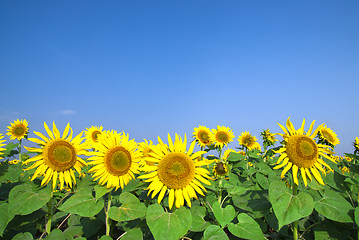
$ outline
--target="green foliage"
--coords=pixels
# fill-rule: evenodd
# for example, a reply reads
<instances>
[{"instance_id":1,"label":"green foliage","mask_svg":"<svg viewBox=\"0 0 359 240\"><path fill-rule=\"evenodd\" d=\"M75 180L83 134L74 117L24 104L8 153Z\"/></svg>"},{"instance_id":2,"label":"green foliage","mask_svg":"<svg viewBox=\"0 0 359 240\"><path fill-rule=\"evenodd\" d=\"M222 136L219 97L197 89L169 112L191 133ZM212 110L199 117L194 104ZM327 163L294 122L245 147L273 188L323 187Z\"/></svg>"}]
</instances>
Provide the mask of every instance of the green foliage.
<instances>
[{"instance_id":1,"label":"green foliage","mask_svg":"<svg viewBox=\"0 0 359 240\"><path fill-rule=\"evenodd\" d=\"M139 201L139 199L135 196L134 195L127 192L125 192L120 195L119 200L122 204L119 208L114 206L110 208L109 213L109 217L114 220L117 221L128 221L143 217L146 215L147 209L145 205Z\"/></svg>"},{"instance_id":2,"label":"green foliage","mask_svg":"<svg viewBox=\"0 0 359 240\"><path fill-rule=\"evenodd\" d=\"M269 198L273 208L273 210L278 220L279 224L279 229L286 225L305 217L309 216L312 212L314 207L314 203L312 197L308 194L304 192L301 192L297 195L293 195L290 190L286 187L285 183L281 181L274 181L270 184L269 191Z\"/></svg>"},{"instance_id":3,"label":"green foliage","mask_svg":"<svg viewBox=\"0 0 359 240\"><path fill-rule=\"evenodd\" d=\"M237 224L231 223L229 223L228 228L231 233L236 236L241 238L250 239L256 239L254 240L264 239L264 236L260 227L256 221L246 214L242 213L237 216L238 222Z\"/></svg>"},{"instance_id":4,"label":"green foliage","mask_svg":"<svg viewBox=\"0 0 359 240\"><path fill-rule=\"evenodd\" d=\"M157 240L176 240L182 237L189 231L192 224L192 216L190 211L184 207L177 208L173 213L165 212L162 206L158 204L154 204L149 206L147 210L146 221L149 228L153 236Z\"/></svg>"}]
</instances>

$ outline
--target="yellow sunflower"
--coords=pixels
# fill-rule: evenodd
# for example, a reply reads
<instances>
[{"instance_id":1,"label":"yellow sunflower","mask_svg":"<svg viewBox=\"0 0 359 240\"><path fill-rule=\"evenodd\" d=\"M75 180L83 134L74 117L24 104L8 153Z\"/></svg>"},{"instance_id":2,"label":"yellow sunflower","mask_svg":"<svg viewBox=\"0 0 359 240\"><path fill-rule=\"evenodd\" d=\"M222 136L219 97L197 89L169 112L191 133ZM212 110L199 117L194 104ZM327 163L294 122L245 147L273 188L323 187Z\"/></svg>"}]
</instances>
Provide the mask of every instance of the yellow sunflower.
<instances>
[{"instance_id":1,"label":"yellow sunflower","mask_svg":"<svg viewBox=\"0 0 359 240\"><path fill-rule=\"evenodd\" d=\"M320 171L325 174L327 174L323 166L332 171L331 167L321 158L325 158L335 163L336 163L335 159L331 155L335 153L330 150L330 146L316 143L313 139L317 136L318 131L321 129L322 125L319 126L313 131L315 120L310 125L308 132L304 132L305 119L303 119L302 126L296 131L288 117L286 124L287 129L279 123L278 124L285 134L280 134L284 139L284 144L276 153L281 154L274 169L278 169L285 166L281 174L281 179L291 168L294 181L298 186L298 170L300 170L305 186L307 186L307 176L311 181L313 176L320 184L324 185L324 183L319 172Z\"/></svg>"},{"instance_id":2,"label":"yellow sunflower","mask_svg":"<svg viewBox=\"0 0 359 240\"><path fill-rule=\"evenodd\" d=\"M213 135L209 128L200 125L198 128L194 128L194 130L193 135L197 143L202 147L210 146L213 142Z\"/></svg>"},{"instance_id":3,"label":"yellow sunflower","mask_svg":"<svg viewBox=\"0 0 359 240\"><path fill-rule=\"evenodd\" d=\"M276 139L275 134L271 133L269 129L265 129L267 130L263 130L263 132L261 132L261 135L263 139L263 142L269 146L271 146L275 144L278 140Z\"/></svg>"},{"instance_id":4,"label":"yellow sunflower","mask_svg":"<svg viewBox=\"0 0 359 240\"><path fill-rule=\"evenodd\" d=\"M72 187L73 183L76 184L76 181L73 168L81 175L81 167L85 166L87 163L78 156L86 154L86 147L83 143L82 132L73 138L73 132L68 122L62 135L62 137L54 122L52 132L44 121L44 127L49 137L47 137L41 133L34 131L34 133L40 138L29 138L28 140L40 145L40 148L28 147L24 147L29 151L38 153L38 155L25 161L24 164L27 164L31 162L35 162L34 164L25 170L29 170L35 168L37 168L31 180L33 180L38 176L44 176L41 185L45 185L52 179L52 189L55 189L58 177L60 184L60 190L64 189L64 182L67 186Z\"/></svg>"},{"instance_id":5,"label":"yellow sunflower","mask_svg":"<svg viewBox=\"0 0 359 240\"><path fill-rule=\"evenodd\" d=\"M354 143L353 143L355 151L356 152L354 153L359 152L359 139L357 136Z\"/></svg>"},{"instance_id":6,"label":"yellow sunflower","mask_svg":"<svg viewBox=\"0 0 359 240\"><path fill-rule=\"evenodd\" d=\"M213 167L212 171L213 173L216 178L222 178L226 176L229 172L230 170L230 166L227 161L223 160L217 160L214 166Z\"/></svg>"},{"instance_id":7,"label":"yellow sunflower","mask_svg":"<svg viewBox=\"0 0 359 240\"><path fill-rule=\"evenodd\" d=\"M160 150L153 148L154 153L151 153L151 158L147 158L147 161L153 162L154 166L146 166L148 173L141 176L138 178L145 179L144 182L151 182L147 190L149 190L148 195L152 192L151 198L154 198L159 192L158 199L158 203L160 203L168 191L169 197L169 208L172 208L175 201L176 209L184 205L184 201L186 201L188 206L191 207L191 198L197 198L196 192L204 196L203 190L206 192L206 188L202 184L202 183L210 185L210 182L206 179L210 179L208 171L201 167L209 163L206 161L196 161L197 157L204 155L205 151L192 152L195 146L195 141L192 142L187 152L186 150L187 140L186 135L185 135L183 140L176 134L174 143L168 133L168 146L167 151L164 147ZM163 142L162 141L159 137L159 142Z\"/></svg>"},{"instance_id":8,"label":"yellow sunflower","mask_svg":"<svg viewBox=\"0 0 359 240\"><path fill-rule=\"evenodd\" d=\"M92 147L92 145L98 141L98 137L103 131L103 127L101 126L91 126L90 128L86 128L85 135L85 139L86 139L85 143L90 147Z\"/></svg>"},{"instance_id":9,"label":"yellow sunflower","mask_svg":"<svg viewBox=\"0 0 359 240\"><path fill-rule=\"evenodd\" d=\"M140 151L136 151L137 147L137 143L133 139L129 141L129 135L127 134L107 131L98 136L98 141L93 144L95 151L91 153L93 156L89 158L89 165L94 165L89 171L89 173L94 173L93 176L95 182L99 179L99 184L102 185L106 184L107 189L115 186L116 190L120 187L123 189L129 182L131 180L135 178L134 174L138 174L139 162L141 155Z\"/></svg>"},{"instance_id":10,"label":"yellow sunflower","mask_svg":"<svg viewBox=\"0 0 359 240\"><path fill-rule=\"evenodd\" d=\"M228 143L232 141L233 141L234 135L232 131L229 127L221 126L217 126L217 129L212 129L213 134L214 136L215 146L220 146L218 147L223 148L224 144L226 147Z\"/></svg>"},{"instance_id":11,"label":"yellow sunflower","mask_svg":"<svg viewBox=\"0 0 359 240\"><path fill-rule=\"evenodd\" d=\"M151 157L151 155L149 154L153 153L152 147L153 148L158 148L158 145L154 145L152 141L148 141L145 139L144 138L144 142L139 143L138 146L138 150L141 154L140 162L140 166L143 167L147 165L151 166L154 164L151 162L146 160L147 157Z\"/></svg>"},{"instance_id":12,"label":"yellow sunflower","mask_svg":"<svg viewBox=\"0 0 359 240\"><path fill-rule=\"evenodd\" d=\"M257 141L257 138L246 131L247 132L242 132L242 134L238 137L239 145L243 146L244 147L248 150L251 150L256 149L261 150L261 146L260 145Z\"/></svg>"},{"instance_id":13,"label":"yellow sunflower","mask_svg":"<svg viewBox=\"0 0 359 240\"><path fill-rule=\"evenodd\" d=\"M13 122L14 123L9 123L12 125L7 127L8 129L7 136L8 134L10 136L10 140L16 140L14 139L20 140L26 137L27 137L27 135L29 130L28 125L28 121L23 119L21 120L18 119Z\"/></svg>"},{"instance_id":14,"label":"yellow sunflower","mask_svg":"<svg viewBox=\"0 0 359 240\"><path fill-rule=\"evenodd\" d=\"M323 125L318 132L318 136L321 141L321 143L326 143L330 145L334 146L341 143L340 142L339 139L336 134L333 130L327 127L325 126L327 125Z\"/></svg>"},{"instance_id":15,"label":"yellow sunflower","mask_svg":"<svg viewBox=\"0 0 359 240\"><path fill-rule=\"evenodd\" d=\"M2 157L1 156L3 151L6 151L4 150L6 149L1 147L7 145L3 143L6 141L4 140L2 140L4 136L2 135L4 134L0 134L0 159L2 159Z\"/></svg>"}]
</instances>

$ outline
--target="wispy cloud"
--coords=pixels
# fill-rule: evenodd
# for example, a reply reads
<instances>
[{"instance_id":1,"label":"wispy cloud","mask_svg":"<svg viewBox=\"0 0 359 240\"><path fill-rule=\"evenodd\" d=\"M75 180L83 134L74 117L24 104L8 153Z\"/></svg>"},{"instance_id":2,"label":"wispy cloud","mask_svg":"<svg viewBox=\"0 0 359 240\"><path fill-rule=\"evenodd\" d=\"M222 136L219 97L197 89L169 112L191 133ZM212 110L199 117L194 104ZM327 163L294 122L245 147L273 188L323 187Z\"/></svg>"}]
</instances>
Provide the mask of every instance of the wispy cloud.
<instances>
[{"instance_id":1,"label":"wispy cloud","mask_svg":"<svg viewBox=\"0 0 359 240\"><path fill-rule=\"evenodd\" d=\"M76 60L75 58L68 54L67 54L61 50L56 48L49 44L50 43L45 42L45 45L51 52L60 57L70 61L75 62Z\"/></svg>"},{"instance_id":2,"label":"wispy cloud","mask_svg":"<svg viewBox=\"0 0 359 240\"><path fill-rule=\"evenodd\" d=\"M61 109L60 114L65 115L69 115L76 114L76 111L74 110L62 110Z\"/></svg>"}]
</instances>

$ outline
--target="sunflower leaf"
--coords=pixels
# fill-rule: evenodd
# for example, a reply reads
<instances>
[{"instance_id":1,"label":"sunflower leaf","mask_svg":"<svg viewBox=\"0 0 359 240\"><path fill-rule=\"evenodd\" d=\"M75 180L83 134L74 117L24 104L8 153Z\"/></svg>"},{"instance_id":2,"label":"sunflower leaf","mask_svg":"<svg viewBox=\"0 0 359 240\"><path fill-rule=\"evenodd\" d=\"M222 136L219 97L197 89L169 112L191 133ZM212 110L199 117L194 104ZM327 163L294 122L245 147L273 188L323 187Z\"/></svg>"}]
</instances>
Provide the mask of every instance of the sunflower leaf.
<instances>
[{"instance_id":1,"label":"sunflower leaf","mask_svg":"<svg viewBox=\"0 0 359 240\"><path fill-rule=\"evenodd\" d=\"M206 210L204 207L198 206L192 206L190 210L192 215L192 225L190 230L194 232L201 232L205 230L208 227L209 223L204 218L206 215Z\"/></svg>"},{"instance_id":2,"label":"sunflower leaf","mask_svg":"<svg viewBox=\"0 0 359 240\"><path fill-rule=\"evenodd\" d=\"M120 202L123 204L119 207L114 206L110 208L109 213L109 217L114 220L117 221L128 221L143 217L146 215L147 209L145 205L139 201L137 197L136 198L133 194L126 192L125 192L120 195Z\"/></svg>"},{"instance_id":3,"label":"sunflower leaf","mask_svg":"<svg viewBox=\"0 0 359 240\"><path fill-rule=\"evenodd\" d=\"M229 239L227 235L222 228L217 225L209 225L205 231L204 230L203 240L225 240Z\"/></svg>"},{"instance_id":4,"label":"sunflower leaf","mask_svg":"<svg viewBox=\"0 0 359 240\"><path fill-rule=\"evenodd\" d=\"M264 239L264 236L260 227L256 221L245 213L242 213L237 216L238 222L237 224L229 223L228 226L228 230L234 235L240 238L251 239Z\"/></svg>"},{"instance_id":5,"label":"sunflower leaf","mask_svg":"<svg viewBox=\"0 0 359 240\"><path fill-rule=\"evenodd\" d=\"M1 215L0 222L0 235L1 237L8 223L14 218L14 214L11 213L11 211L9 211L9 205L8 203L4 203L0 205L0 217Z\"/></svg>"},{"instance_id":6,"label":"sunflower leaf","mask_svg":"<svg viewBox=\"0 0 359 240\"><path fill-rule=\"evenodd\" d=\"M92 217L99 213L102 209L104 205L104 203L103 199L101 199L97 200L93 197L91 192L79 191L72 196L62 204L59 208L59 210L64 211L70 213L79 215L83 217Z\"/></svg>"},{"instance_id":7,"label":"sunflower leaf","mask_svg":"<svg viewBox=\"0 0 359 240\"><path fill-rule=\"evenodd\" d=\"M187 233L190 228L192 224L192 216L190 210L184 207L177 209L172 213L164 211L161 205L157 204L150 205L147 210L146 219L147 224L153 236L157 240L176 240L182 237Z\"/></svg>"},{"instance_id":8,"label":"sunflower leaf","mask_svg":"<svg viewBox=\"0 0 359 240\"><path fill-rule=\"evenodd\" d=\"M297 195L291 194L291 190L287 188L283 181L278 180L272 182L269 187L269 199L272 205L275 215L278 219L279 229L280 229L285 225L289 224L302 218L309 216L312 212L314 207L314 203L312 198L308 193L301 192Z\"/></svg>"},{"instance_id":9,"label":"sunflower leaf","mask_svg":"<svg viewBox=\"0 0 359 240\"><path fill-rule=\"evenodd\" d=\"M318 201L317 200L314 204L315 210L320 214L331 220L344 223L349 222L353 222L351 216L353 208L352 208L351 204L347 201L345 199L340 193L335 191L328 188L325 188L324 192L324 196Z\"/></svg>"},{"instance_id":10,"label":"sunflower leaf","mask_svg":"<svg viewBox=\"0 0 359 240\"><path fill-rule=\"evenodd\" d=\"M31 213L39 209L45 205L49 201L51 197L51 190L48 188L37 189L36 186L37 185L29 184L16 185L10 192L9 195L9 208L14 215L26 215Z\"/></svg>"},{"instance_id":11,"label":"sunflower leaf","mask_svg":"<svg viewBox=\"0 0 359 240\"><path fill-rule=\"evenodd\" d=\"M225 227L226 225L232 221L235 216L236 213L234 208L232 205L228 205L224 208L221 207L219 202L218 201L213 203L212 207L214 215L219 223L220 223L221 227Z\"/></svg>"}]
</instances>

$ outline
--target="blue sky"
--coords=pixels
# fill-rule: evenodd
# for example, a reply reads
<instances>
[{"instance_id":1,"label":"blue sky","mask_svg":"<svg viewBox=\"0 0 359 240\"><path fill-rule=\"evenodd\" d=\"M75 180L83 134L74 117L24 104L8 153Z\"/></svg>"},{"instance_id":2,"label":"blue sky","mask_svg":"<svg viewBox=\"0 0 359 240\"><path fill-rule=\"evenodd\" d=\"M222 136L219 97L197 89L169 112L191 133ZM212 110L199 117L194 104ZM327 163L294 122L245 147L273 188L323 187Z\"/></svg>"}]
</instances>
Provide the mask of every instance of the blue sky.
<instances>
[{"instance_id":1,"label":"blue sky","mask_svg":"<svg viewBox=\"0 0 359 240\"><path fill-rule=\"evenodd\" d=\"M212 128L223 125L232 128L236 137L230 147L238 147L237 137L245 130L259 137L261 131L268 128L275 132L282 132L276 122L284 124L289 115L297 129L304 117L307 121L307 130L312 119L318 124L325 123L338 134L341 144L336 149L337 153L353 152L352 142L359 133L358 121L359 117L359 1L334 1L330 0L314 1L213 1L209 0L153 1L138 0L130 1L36 1L29 1L0 1L0 78L1 84L0 105L0 133L6 134L6 125L17 119L28 119L32 138L32 131L44 132L43 123L55 121L61 132L69 121L76 134L92 126L102 125L106 129L113 129L126 132L138 142L147 139L157 141L157 135L165 139L168 133L192 136L193 128L203 125Z\"/></svg>"}]
</instances>

